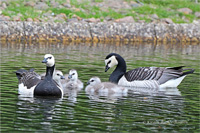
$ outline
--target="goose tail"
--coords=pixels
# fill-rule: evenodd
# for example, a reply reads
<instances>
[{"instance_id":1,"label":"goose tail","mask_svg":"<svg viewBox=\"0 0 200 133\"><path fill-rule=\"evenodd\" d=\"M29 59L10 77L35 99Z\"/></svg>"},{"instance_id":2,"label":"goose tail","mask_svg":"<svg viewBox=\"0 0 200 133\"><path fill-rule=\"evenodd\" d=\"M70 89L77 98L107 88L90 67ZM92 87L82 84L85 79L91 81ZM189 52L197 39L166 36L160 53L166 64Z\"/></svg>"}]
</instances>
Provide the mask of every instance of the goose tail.
<instances>
[{"instance_id":1,"label":"goose tail","mask_svg":"<svg viewBox=\"0 0 200 133\"><path fill-rule=\"evenodd\" d=\"M191 68L183 69L181 68L185 66L181 66L179 67L174 67L169 69L171 69L180 70L182 74L177 78L168 80L168 81L160 85L160 88L173 87L177 87L182 81L186 76L186 75L191 74L196 70Z\"/></svg>"},{"instance_id":2,"label":"goose tail","mask_svg":"<svg viewBox=\"0 0 200 133\"><path fill-rule=\"evenodd\" d=\"M34 68L32 68L28 71L24 69L20 69L16 71L15 72L18 79L18 80L22 80L21 79L25 73L29 72L33 72L34 70Z\"/></svg>"},{"instance_id":3,"label":"goose tail","mask_svg":"<svg viewBox=\"0 0 200 133\"><path fill-rule=\"evenodd\" d=\"M179 66L177 67L172 67L168 69L171 69L178 70L182 71L182 75L181 73L180 77L190 74L192 74L195 70L196 69L188 68L184 69L182 68L187 66Z\"/></svg>"},{"instance_id":4,"label":"goose tail","mask_svg":"<svg viewBox=\"0 0 200 133\"><path fill-rule=\"evenodd\" d=\"M28 70L20 69L16 71L15 72L18 79L19 81L22 77L23 73L26 73L27 71Z\"/></svg>"},{"instance_id":5,"label":"goose tail","mask_svg":"<svg viewBox=\"0 0 200 133\"><path fill-rule=\"evenodd\" d=\"M180 76L186 76L184 75L192 74L195 70L196 69L188 68L189 69L184 69L182 70L187 72L182 72L184 73Z\"/></svg>"}]
</instances>

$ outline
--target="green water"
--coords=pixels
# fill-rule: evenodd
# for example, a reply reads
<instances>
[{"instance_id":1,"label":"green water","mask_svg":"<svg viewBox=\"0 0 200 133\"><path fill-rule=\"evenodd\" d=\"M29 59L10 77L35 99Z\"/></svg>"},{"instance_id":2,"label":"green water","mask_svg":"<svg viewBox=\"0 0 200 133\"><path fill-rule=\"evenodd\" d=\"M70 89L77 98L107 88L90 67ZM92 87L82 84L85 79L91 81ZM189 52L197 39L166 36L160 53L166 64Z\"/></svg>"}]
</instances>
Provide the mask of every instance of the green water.
<instances>
[{"instance_id":1,"label":"green water","mask_svg":"<svg viewBox=\"0 0 200 133\"><path fill-rule=\"evenodd\" d=\"M199 94L200 90L199 83L200 76L199 45L183 45L177 44L163 45L141 44L64 44L26 44L0 43L1 49L1 70L0 74L1 80L1 132L19 132L23 131L42 132L56 132L60 131L67 132L131 132L135 131L142 132L170 132L174 131L181 132L199 132L199 117L200 113L199 108ZM184 65L195 69L195 73L187 76L177 88L164 90L162 93L149 90L144 90L130 91L127 96L113 99L111 98L102 98L102 101L89 97L83 89L73 101L66 95L62 99L42 98L25 98L18 96L17 92L18 86L18 82L14 72L21 68L27 69L34 68L37 73L41 73L45 72L45 66L42 62L45 53L50 53L54 55L56 60L56 68L60 70L64 73L68 73L69 69L77 69L79 74L79 78L83 81L85 86L88 79L93 76L99 76L103 81L107 81L113 69L109 70L106 74L104 71L104 59L108 53L115 52L123 56L127 63L128 70L143 66L154 66L171 67Z\"/></svg>"}]
</instances>

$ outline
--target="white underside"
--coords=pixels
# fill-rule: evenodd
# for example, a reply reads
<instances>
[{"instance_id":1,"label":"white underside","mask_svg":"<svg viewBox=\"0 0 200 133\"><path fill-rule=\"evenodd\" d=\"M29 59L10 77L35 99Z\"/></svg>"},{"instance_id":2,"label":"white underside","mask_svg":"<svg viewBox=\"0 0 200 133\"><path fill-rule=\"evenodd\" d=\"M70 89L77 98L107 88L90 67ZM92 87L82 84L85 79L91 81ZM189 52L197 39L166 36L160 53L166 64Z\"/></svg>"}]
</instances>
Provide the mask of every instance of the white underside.
<instances>
[{"instance_id":1,"label":"white underside","mask_svg":"<svg viewBox=\"0 0 200 133\"><path fill-rule=\"evenodd\" d=\"M64 92L63 88L59 86L56 86L60 89L61 93L61 98L63 98Z\"/></svg>"},{"instance_id":2,"label":"white underside","mask_svg":"<svg viewBox=\"0 0 200 133\"><path fill-rule=\"evenodd\" d=\"M34 95L34 90L36 86L36 85L32 87L29 89L27 89L26 85L25 87L23 83L22 83L18 85L18 94L22 95L20 96L29 97L33 97ZM58 86L58 87L61 91L62 95L63 98L63 89L62 88Z\"/></svg>"},{"instance_id":3,"label":"white underside","mask_svg":"<svg viewBox=\"0 0 200 133\"><path fill-rule=\"evenodd\" d=\"M22 83L18 85L18 93L21 95L28 97L33 97L35 86L36 88L36 85L32 87L29 89L28 90L26 85L25 87L23 83Z\"/></svg>"},{"instance_id":4,"label":"white underside","mask_svg":"<svg viewBox=\"0 0 200 133\"><path fill-rule=\"evenodd\" d=\"M163 84L160 85L157 81L153 80L149 80L137 81L133 81L131 82L127 81L125 77L123 75L122 78L119 80L118 85L130 87L138 87L153 88L160 88L173 87L177 87L185 77L186 76L179 77L181 78L173 79L172 79L168 81Z\"/></svg>"},{"instance_id":5,"label":"white underside","mask_svg":"<svg viewBox=\"0 0 200 133\"><path fill-rule=\"evenodd\" d=\"M169 88L177 87L182 81L185 77L186 76L181 76L183 77L180 77L176 79L172 79L168 81L163 84L162 84L158 87L162 88L171 87Z\"/></svg>"},{"instance_id":6,"label":"white underside","mask_svg":"<svg viewBox=\"0 0 200 133\"><path fill-rule=\"evenodd\" d=\"M139 88L137 87L150 88L158 88L159 87L159 83L157 81L153 80L149 80L137 81L133 81L131 82L127 81L125 77L123 75L122 78L119 80L118 85L123 86L131 87L135 87Z\"/></svg>"}]
</instances>

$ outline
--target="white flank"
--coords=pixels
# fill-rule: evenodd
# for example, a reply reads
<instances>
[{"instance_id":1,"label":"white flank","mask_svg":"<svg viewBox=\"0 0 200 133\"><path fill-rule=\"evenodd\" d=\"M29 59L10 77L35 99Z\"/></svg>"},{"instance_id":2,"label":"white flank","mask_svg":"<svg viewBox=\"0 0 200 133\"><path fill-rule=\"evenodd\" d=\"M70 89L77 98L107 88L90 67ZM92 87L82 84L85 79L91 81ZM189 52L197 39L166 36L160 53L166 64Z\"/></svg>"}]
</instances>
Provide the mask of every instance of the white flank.
<instances>
[{"instance_id":1,"label":"white flank","mask_svg":"<svg viewBox=\"0 0 200 133\"><path fill-rule=\"evenodd\" d=\"M63 93L63 88L59 86L56 86L60 89L61 93L61 97L63 98L64 92Z\"/></svg>"},{"instance_id":2,"label":"white flank","mask_svg":"<svg viewBox=\"0 0 200 133\"><path fill-rule=\"evenodd\" d=\"M153 88L158 88L159 86L158 82L154 80L149 80L137 81L133 81L131 82L127 81L125 77L123 75L122 78L119 80L118 85L130 87L138 87Z\"/></svg>"},{"instance_id":3,"label":"white flank","mask_svg":"<svg viewBox=\"0 0 200 133\"><path fill-rule=\"evenodd\" d=\"M185 77L187 75L180 77L176 79L172 79L168 81L163 84L160 85L160 88L172 87L170 88L175 87L177 87L182 81Z\"/></svg>"},{"instance_id":4,"label":"white flank","mask_svg":"<svg viewBox=\"0 0 200 133\"><path fill-rule=\"evenodd\" d=\"M101 87L103 88L99 88L98 93L102 95L103 96L107 96L109 93L109 89L107 88Z\"/></svg>"},{"instance_id":5,"label":"white flank","mask_svg":"<svg viewBox=\"0 0 200 133\"><path fill-rule=\"evenodd\" d=\"M124 94L128 93L128 89L120 86L117 86L111 89L116 93L119 93Z\"/></svg>"},{"instance_id":6,"label":"white flank","mask_svg":"<svg viewBox=\"0 0 200 133\"><path fill-rule=\"evenodd\" d=\"M89 85L88 86L87 85L85 89L86 93L89 93L94 94L94 90L95 92L94 88Z\"/></svg>"},{"instance_id":7,"label":"white flank","mask_svg":"<svg viewBox=\"0 0 200 133\"><path fill-rule=\"evenodd\" d=\"M29 89L28 90L26 85L25 87L23 83L22 83L18 85L18 93L21 95L29 97L33 97L34 90L36 86L36 85L32 87Z\"/></svg>"},{"instance_id":8,"label":"white flank","mask_svg":"<svg viewBox=\"0 0 200 133\"><path fill-rule=\"evenodd\" d=\"M80 90L83 89L84 86L82 81L78 80L77 83L78 84L80 84L78 86Z\"/></svg>"},{"instance_id":9,"label":"white flank","mask_svg":"<svg viewBox=\"0 0 200 133\"><path fill-rule=\"evenodd\" d=\"M25 87L23 83L22 83L18 85L18 94L19 94L25 97L33 97L34 95L34 90L36 86L36 85L32 87L29 89L27 89L26 85ZM63 89L61 87L57 86L61 91L62 95L63 98Z\"/></svg>"}]
</instances>

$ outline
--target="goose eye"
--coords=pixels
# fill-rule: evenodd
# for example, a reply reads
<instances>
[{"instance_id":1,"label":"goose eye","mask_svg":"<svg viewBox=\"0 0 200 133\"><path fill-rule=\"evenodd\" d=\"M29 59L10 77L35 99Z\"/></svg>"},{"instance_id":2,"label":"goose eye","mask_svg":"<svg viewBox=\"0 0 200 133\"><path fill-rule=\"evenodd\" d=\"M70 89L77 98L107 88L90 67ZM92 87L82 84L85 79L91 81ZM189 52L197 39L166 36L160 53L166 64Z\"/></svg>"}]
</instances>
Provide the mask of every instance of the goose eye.
<instances>
[{"instance_id":1,"label":"goose eye","mask_svg":"<svg viewBox=\"0 0 200 133\"><path fill-rule=\"evenodd\" d=\"M49 57L50 60L52 57Z\"/></svg>"},{"instance_id":2,"label":"goose eye","mask_svg":"<svg viewBox=\"0 0 200 133\"><path fill-rule=\"evenodd\" d=\"M58 77L60 74L57 74Z\"/></svg>"},{"instance_id":3,"label":"goose eye","mask_svg":"<svg viewBox=\"0 0 200 133\"><path fill-rule=\"evenodd\" d=\"M75 75L75 73L71 74L74 75Z\"/></svg>"},{"instance_id":4,"label":"goose eye","mask_svg":"<svg viewBox=\"0 0 200 133\"><path fill-rule=\"evenodd\" d=\"M109 60L107 64L110 64L111 62L111 60Z\"/></svg>"},{"instance_id":5,"label":"goose eye","mask_svg":"<svg viewBox=\"0 0 200 133\"><path fill-rule=\"evenodd\" d=\"M89 81L92 82L94 82L94 80Z\"/></svg>"}]
</instances>

